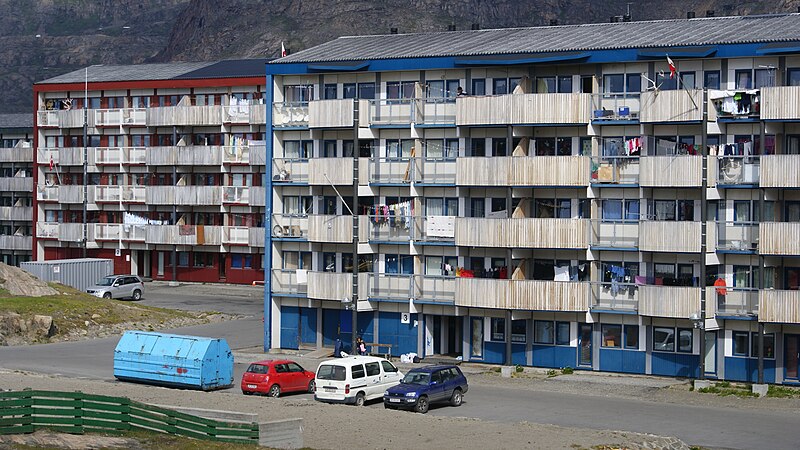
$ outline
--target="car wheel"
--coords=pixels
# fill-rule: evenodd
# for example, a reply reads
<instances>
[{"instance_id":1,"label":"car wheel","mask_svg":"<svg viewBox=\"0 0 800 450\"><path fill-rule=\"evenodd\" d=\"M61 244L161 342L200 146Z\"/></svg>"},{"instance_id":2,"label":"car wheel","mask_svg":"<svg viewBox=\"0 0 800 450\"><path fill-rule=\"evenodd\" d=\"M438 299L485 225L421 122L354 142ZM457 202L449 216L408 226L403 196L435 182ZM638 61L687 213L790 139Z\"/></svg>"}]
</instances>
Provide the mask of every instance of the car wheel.
<instances>
[{"instance_id":1,"label":"car wheel","mask_svg":"<svg viewBox=\"0 0 800 450\"><path fill-rule=\"evenodd\" d=\"M268 396L276 398L280 396L281 390L280 386L277 384L273 384L270 388L268 392Z\"/></svg>"},{"instance_id":2,"label":"car wheel","mask_svg":"<svg viewBox=\"0 0 800 450\"><path fill-rule=\"evenodd\" d=\"M363 392L359 392L356 396L355 401L355 406L359 407L364 406L365 402L365 395Z\"/></svg>"},{"instance_id":3,"label":"car wheel","mask_svg":"<svg viewBox=\"0 0 800 450\"><path fill-rule=\"evenodd\" d=\"M423 414L427 413L429 408L429 405L428 398L424 396L418 399L416 406L416 411Z\"/></svg>"},{"instance_id":4,"label":"car wheel","mask_svg":"<svg viewBox=\"0 0 800 450\"><path fill-rule=\"evenodd\" d=\"M450 402L451 406L457 407L461 405L463 400L463 394L461 390L459 389L455 389L451 397Z\"/></svg>"},{"instance_id":5,"label":"car wheel","mask_svg":"<svg viewBox=\"0 0 800 450\"><path fill-rule=\"evenodd\" d=\"M137 289L133 291L132 300L137 301L139 301L141 298L141 291Z\"/></svg>"},{"instance_id":6,"label":"car wheel","mask_svg":"<svg viewBox=\"0 0 800 450\"><path fill-rule=\"evenodd\" d=\"M312 380L310 381L309 382L307 392L313 394L315 391L315 382L316 381Z\"/></svg>"},{"instance_id":7,"label":"car wheel","mask_svg":"<svg viewBox=\"0 0 800 450\"><path fill-rule=\"evenodd\" d=\"M386 409L390 409L390 406L386 403L384 403L384 408Z\"/></svg>"},{"instance_id":8,"label":"car wheel","mask_svg":"<svg viewBox=\"0 0 800 450\"><path fill-rule=\"evenodd\" d=\"M243 389L242 393L245 395L252 395L252 392L248 391L244 391Z\"/></svg>"},{"instance_id":9,"label":"car wheel","mask_svg":"<svg viewBox=\"0 0 800 450\"><path fill-rule=\"evenodd\" d=\"M111 299L112 297L111 293L110 292L106 292L103 294L103 298L106 299Z\"/></svg>"}]
</instances>

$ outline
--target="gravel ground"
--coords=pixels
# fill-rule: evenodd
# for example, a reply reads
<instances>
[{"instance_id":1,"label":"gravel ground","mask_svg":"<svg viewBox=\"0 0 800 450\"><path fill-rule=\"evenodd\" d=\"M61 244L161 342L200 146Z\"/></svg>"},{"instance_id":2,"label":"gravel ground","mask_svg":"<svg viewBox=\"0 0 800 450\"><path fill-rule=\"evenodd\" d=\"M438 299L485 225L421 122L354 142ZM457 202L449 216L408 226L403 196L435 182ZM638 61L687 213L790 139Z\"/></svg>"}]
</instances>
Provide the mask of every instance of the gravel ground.
<instances>
[{"instance_id":1,"label":"gravel ground","mask_svg":"<svg viewBox=\"0 0 800 450\"><path fill-rule=\"evenodd\" d=\"M216 392L203 392L165 388L110 381L68 379L15 372L0 372L0 388L17 390L25 388L42 389L77 390L98 394L124 396L143 402L200 408L259 413L259 419L264 421L298 417L304 418L304 445L317 449L337 448L412 449L424 448L505 449L519 448L558 449L592 448L605 445L611 448L640 448L646 443L655 449L676 441L648 435L626 432L589 430L528 423L505 424L466 418L440 417L374 408L358 408L318 403L310 400L287 397L275 399L263 397L247 397Z\"/></svg>"}]
</instances>

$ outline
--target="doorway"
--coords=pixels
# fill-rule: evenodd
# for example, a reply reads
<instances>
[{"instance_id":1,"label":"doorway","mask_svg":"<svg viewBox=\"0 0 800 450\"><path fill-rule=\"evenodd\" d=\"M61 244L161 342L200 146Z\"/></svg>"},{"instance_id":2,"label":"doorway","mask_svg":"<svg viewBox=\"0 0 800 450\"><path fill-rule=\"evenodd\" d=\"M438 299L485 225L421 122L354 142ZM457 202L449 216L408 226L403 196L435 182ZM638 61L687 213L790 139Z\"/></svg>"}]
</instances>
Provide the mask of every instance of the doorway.
<instances>
[{"instance_id":1,"label":"doorway","mask_svg":"<svg viewBox=\"0 0 800 450\"><path fill-rule=\"evenodd\" d=\"M582 323L579 326L578 340L579 354L578 366L591 367L592 365L592 342L593 328L592 324Z\"/></svg>"},{"instance_id":2,"label":"doorway","mask_svg":"<svg viewBox=\"0 0 800 450\"><path fill-rule=\"evenodd\" d=\"M785 372L785 379L790 380L798 380L800 377L798 376L800 371L800 335L786 335L785 340L784 360Z\"/></svg>"},{"instance_id":3,"label":"doorway","mask_svg":"<svg viewBox=\"0 0 800 450\"><path fill-rule=\"evenodd\" d=\"M705 355L704 359L705 373L708 375L716 375L716 361L717 353L716 355L717 331L705 332Z\"/></svg>"}]
</instances>

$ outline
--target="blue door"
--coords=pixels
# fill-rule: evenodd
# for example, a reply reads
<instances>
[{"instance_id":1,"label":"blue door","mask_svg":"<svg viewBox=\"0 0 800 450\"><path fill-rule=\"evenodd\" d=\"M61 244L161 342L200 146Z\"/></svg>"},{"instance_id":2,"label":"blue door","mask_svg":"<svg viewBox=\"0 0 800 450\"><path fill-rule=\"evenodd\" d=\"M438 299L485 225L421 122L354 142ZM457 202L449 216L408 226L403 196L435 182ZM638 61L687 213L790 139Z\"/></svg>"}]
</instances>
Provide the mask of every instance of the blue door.
<instances>
[{"instance_id":1,"label":"blue door","mask_svg":"<svg viewBox=\"0 0 800 450\"><path fill-rule=\"evenodd\" d=\"M340 310L327 309L323 309L323 347L333 347L336 339L339 339L339 322Z\"/></svg>"},{"instance_id":2,"label":"blue door","mask_svg":"<svg viewBox=\"0 0 800 450\"><path fill-rule=\"evenodd\" d=\"M339 321L339 338L342 342L346 352L350 353L354 353L351 348L352 346L353 334L352 336L353 329L352 312L347 310L340 310L339 313L340 316Z\"/></svg>"}]
</instances>

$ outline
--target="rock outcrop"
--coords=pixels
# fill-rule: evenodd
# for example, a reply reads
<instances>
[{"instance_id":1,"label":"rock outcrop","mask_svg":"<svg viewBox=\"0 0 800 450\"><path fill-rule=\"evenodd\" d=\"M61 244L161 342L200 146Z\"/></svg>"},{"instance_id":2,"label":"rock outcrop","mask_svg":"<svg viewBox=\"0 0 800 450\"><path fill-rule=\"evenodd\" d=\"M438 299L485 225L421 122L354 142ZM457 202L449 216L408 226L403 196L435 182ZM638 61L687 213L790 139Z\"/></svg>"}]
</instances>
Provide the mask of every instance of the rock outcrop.
<instances>
[{"instance_id":1,"label":"rock outcrop","mask_svg":"<svg viewBox=\"0 0 800 450\"><path fill-rule=\"evenodd\" d=\"M16 296L39 297L59 294L59 292L51 287L46 283L22 269L2 263L0 263L0 287L8 291L11 295Z\"/></svg>"}]
</instances>

